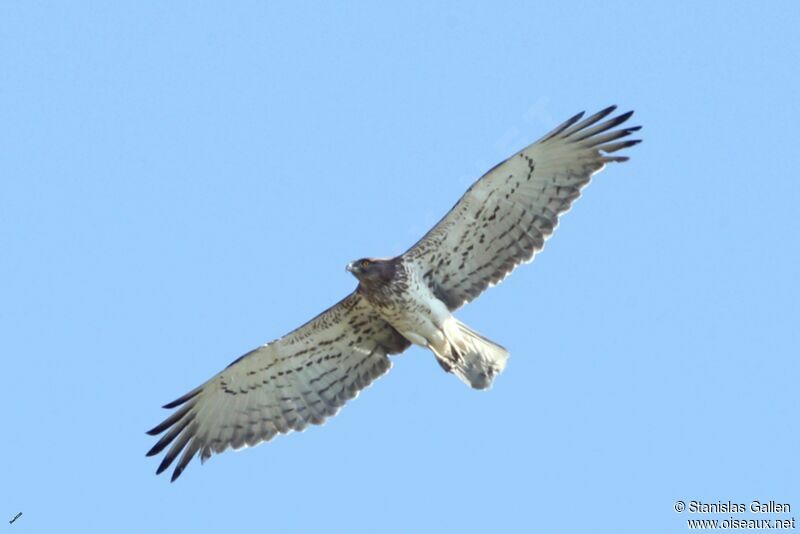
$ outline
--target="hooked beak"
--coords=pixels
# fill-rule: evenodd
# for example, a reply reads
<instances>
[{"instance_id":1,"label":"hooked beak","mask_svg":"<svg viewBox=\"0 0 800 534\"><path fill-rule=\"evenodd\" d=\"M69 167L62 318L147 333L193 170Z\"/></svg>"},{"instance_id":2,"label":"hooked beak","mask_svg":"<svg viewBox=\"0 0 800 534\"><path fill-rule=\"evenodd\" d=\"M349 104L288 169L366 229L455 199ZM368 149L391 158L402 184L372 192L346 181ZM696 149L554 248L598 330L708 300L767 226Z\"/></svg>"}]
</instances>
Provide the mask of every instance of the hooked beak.
<instances>
[{"instance_id":1,"label":"hooked beak","mask_svg":"<svg viewBox=\"0 0 800 534\"><path fill-rule=\"evenodd\" d=\"M355 264L355 262L350 262L346 267L346 271L352 274L354 274L357 272L357 268Z\"/></svg>"}]
</instances>

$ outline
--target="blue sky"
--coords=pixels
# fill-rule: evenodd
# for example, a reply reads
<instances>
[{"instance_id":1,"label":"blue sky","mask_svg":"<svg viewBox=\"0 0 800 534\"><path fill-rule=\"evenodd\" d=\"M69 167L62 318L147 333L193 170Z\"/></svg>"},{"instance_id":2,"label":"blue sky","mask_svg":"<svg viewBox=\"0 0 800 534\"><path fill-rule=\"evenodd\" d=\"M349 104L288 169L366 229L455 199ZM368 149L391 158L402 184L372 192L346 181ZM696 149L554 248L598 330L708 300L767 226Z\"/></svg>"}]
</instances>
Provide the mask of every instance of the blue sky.
<instances>
[{"instance_id":1,"label":"blue sky","mask_svg":"<svg viewBox=\"0 0 800 534\"><path fill-rule=\"evenodd\" d=\"M3 434L0 520L22 512L14 532L480 532L684 532L688 515L673 512L673 502L777 500L800 510L798 314L798 75L797 2L603 3L410 4L403 6L185 2L4 3L0 8L0 244ZM296 327L352 290L356 282L343 268L352 258L398 254L424 234L482 172L579 110L595 111L612 103L634 110L644 143L630 150L631 162L607 168L584 193L540 256L457 315L468 324L511 350L509 365L489 393L473 391L440 369L431 354L416 347L394 360L394 369L324 426L190 466L175 485L153 473L159 461L143 456L154 440L143 433L167 414L159 407L215 374L239 355Z\"/></svg>"}]
</instances>

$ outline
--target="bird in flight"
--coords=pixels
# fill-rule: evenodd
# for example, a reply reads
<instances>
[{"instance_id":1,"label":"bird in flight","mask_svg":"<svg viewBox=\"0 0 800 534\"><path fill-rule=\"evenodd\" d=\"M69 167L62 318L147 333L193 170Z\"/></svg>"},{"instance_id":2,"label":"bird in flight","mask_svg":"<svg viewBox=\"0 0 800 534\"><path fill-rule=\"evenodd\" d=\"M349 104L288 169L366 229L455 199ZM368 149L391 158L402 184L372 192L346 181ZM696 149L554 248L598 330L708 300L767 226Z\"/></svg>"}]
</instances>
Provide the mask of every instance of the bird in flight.
<instances>
[{"instance_id":1,"label":"bird in flight","mask_svg":"<svg viewBox=\"0 0 800 534\"><path fill-rule=\"evenodd\" d=\"M627 157L609 155L641 142L627 137L641 127L619 127L631 117L632 111L609 118L617 107L613 105L589 117L577 114L531 145L498 164L475 182L452 208L422 239L401 255L387 259L363 258L347 264L347 270L358 279L358 286L351 294L296 330L242 356L205 383L163 407L176 410L147 434L164 434L146 455L156 455L169 448L156 472L164 471L181 455L170 479L176 480L196 454L204 461L214 454L266 441L278 434L304 430L309 424L320 424L337 413L341 406L391 367L390 355L401 353L412 344L430 349L441 367L475 389L487 389L506 364L509 352L456 319L453 312L502 280L521 263L530 262L556 228L560 215L567 211L594 174L610 162L625 162Z\"/></svg>"}]
</instances>

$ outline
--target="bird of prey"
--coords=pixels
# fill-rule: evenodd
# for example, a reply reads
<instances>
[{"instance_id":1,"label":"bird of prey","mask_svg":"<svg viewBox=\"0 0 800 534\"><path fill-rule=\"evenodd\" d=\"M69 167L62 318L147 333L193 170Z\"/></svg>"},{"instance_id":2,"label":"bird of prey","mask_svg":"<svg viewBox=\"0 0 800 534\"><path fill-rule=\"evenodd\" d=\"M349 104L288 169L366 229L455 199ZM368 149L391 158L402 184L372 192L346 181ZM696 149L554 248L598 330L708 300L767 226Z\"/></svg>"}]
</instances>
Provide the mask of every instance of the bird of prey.
<instances>
[{"instance_id":1,"label":"bird of prey","mask_svg":"<svg viewBox=\"0 0 800 534\"><path fill-rule=\"evenodd\" d=\"M158 468L159 475L180 456L171 478L173 482L197 454L203 462L213 454L258 444L279 434L303 430L310 424L320 424L337 413L341 406L391 367L390 355L400 353L413 344L430 349L441 367L475 389L486 389L505 367L509 352L454 318L453 312L502 280L517 266L532 259L555 229L560 215L567 211L594 174L603 169L606 163L627 161L627 157L609 155L641 141L626 138L641 127L616 128L631 118L632 111L608 119L617 107L611 106L585 119L580 112L537 141L497 165L475 182L452 208L423 238L402 255L388 259L361 258L346 267L360 282L351 294L296 330L242 356L205 383L163 407L177 410L148 433L154 436L166 432L146 455L155 455L171 445Z\"/></svg>"}]
</instances>

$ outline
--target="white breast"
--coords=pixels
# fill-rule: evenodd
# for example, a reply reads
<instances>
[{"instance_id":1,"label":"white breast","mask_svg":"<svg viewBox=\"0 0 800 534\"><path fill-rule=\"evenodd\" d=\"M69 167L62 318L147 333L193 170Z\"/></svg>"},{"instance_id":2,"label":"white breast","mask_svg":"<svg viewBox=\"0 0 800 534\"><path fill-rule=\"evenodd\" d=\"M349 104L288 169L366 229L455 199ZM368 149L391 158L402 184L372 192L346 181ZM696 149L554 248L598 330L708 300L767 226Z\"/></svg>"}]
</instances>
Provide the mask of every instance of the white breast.
<instances>
[{"instance_id":1,"label":"white breast","mask_svg":"<svg viewBox=\"0 0 800 534\"><path fill-rule=\"evenodd\" d=\"M444 325L451 315L445 304L435 296L416 270L412 270L408 275L408 289L401 305L394 306L380 311L384 318L405 337L414 344L424 347L443 347L446 343L443 331Z\"/></svg>"}]
</instances>

